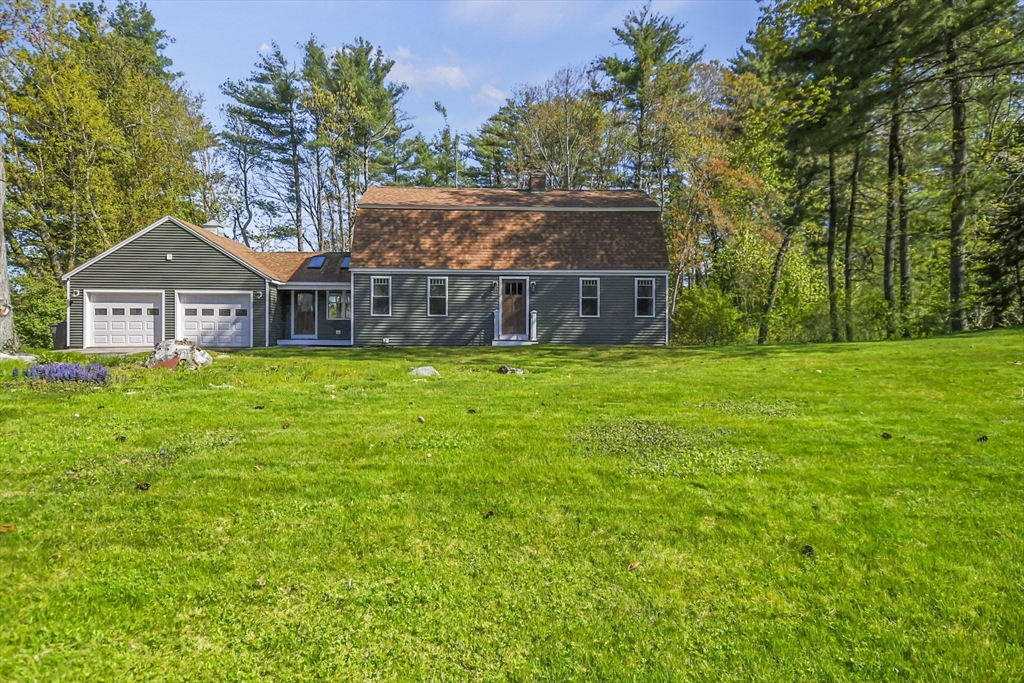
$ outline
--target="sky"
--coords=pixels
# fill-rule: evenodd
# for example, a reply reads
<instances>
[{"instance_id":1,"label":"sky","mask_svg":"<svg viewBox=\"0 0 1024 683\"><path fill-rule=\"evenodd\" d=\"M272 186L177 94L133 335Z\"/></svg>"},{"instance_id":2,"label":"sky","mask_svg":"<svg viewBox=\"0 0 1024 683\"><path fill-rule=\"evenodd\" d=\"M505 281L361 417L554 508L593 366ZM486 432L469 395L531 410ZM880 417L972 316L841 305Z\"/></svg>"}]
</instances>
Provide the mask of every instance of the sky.
<instances>
[{"instance_id":1,"label":"sky","mask_svg":"<svg viewBox=\"0 0 1024 683\"><path fill-rule=\"evenodd\" d=\"M227 79L243 79L250 74L259 54L276 42L290 59L299 59L299 45L313 36L328 48L338 48L360 36L380 47L394 62L392 77L410 86L402 104L416 130L429 137L444 124L432 104L438 100L446 107L451 125L457 132L472 133L493 113L517 84L543 83L563 66L587 64L598 56L626 52L614 43L613 27L620 25L628 11L639 8L642 3L618 0L418 0L146 0L160 27L176 41L165 50L193 93L203 95L207 116L219 126L219 106L226 103L218 88ZM704 47L705 58L725 61L734 56L754 27L758 13L757 0L655 0L653 10L683 23L694 48Z\"/></svg>"}]
</instances>

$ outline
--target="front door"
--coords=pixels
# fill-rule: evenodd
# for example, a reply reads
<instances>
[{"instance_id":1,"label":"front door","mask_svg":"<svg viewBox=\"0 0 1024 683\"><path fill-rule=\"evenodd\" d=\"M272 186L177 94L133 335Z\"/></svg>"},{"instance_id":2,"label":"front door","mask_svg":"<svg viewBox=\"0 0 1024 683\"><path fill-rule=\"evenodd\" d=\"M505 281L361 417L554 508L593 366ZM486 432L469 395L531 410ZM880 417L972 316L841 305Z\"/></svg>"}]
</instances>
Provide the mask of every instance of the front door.
<instances>
[{"instance_id":1,"label":"front door","mask_svg":"<svg viewBox=\"0 0 1024 683\"><path fill-rule=\"evenodd\" d=\"M502 336L520 335L525 337L527 329L526 279L502 279L501 317L501 332Z\"/></svg>"},{"instance_id":2,"label":"front door","mask_svg":"<svg viewBox=\"0 0 1024 683\"><path fill-rule=\"evenodd\" d=\"M316 317L315 292L307 291L297 291L294 295L294 301L293 336L298 337L315 337L316 333Z\"/></svg>"}]
</instances>

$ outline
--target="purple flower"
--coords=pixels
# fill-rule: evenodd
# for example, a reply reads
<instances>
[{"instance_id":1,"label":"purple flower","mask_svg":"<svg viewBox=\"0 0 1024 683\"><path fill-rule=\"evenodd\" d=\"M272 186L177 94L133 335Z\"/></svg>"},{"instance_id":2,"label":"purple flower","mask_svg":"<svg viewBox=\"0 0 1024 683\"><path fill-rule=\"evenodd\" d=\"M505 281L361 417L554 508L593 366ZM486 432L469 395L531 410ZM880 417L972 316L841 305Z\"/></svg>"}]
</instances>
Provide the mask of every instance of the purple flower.
<instances>
[{"instance_id":1,"label":"purple flower","mask_svg":"<svg viewBox=\"0 0 1024 683\"><path fill-rule=\"evenodd\" d=\"M76 363L48 363L39 365L33 365L24 371L24 375L27 379L51 382L76 382L102 384L108 380L108 369L100 364L94 363L85 367Z\"/></svg>"}]
</instances>

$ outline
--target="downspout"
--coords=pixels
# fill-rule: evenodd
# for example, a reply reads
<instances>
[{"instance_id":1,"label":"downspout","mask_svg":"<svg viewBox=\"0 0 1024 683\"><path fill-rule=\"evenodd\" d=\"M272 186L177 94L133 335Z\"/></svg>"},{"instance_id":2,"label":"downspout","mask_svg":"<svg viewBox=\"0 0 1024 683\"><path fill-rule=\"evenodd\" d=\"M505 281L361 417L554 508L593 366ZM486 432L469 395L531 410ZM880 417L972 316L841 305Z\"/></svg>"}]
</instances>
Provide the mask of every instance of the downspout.
<instances>
[{"instance_id":1,"label":"downspout","mask_svg":"<svg viewBox=\"0 0 1024 683\"><path fill-rule=\"evenodd\" d=\"M269 280L265 280L265 293L264 297L265 303L265 347L269 348L269 342L270 332L269 328L270 320L270 303L269 293L270 289L269 284Z\"/></svg>"}]
</instances>

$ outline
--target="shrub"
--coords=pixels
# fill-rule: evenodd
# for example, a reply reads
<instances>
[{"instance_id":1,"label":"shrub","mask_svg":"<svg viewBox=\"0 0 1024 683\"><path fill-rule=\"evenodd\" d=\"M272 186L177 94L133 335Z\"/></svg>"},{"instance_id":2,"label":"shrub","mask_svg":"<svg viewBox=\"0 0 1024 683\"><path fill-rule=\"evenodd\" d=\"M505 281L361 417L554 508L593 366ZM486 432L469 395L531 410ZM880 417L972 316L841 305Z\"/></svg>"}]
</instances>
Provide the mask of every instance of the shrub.
<instances>
[{"instance_id":1,"label":"shrub","mask_svg":"<svg viewBox=\"0 0 1024 683\"><path fill-rule=\"evenodd\" d=\"M23 275L13 279L12 295L16 330L21 342L27 346L35 348L48 349L52 347L50 324L63 321L67 316L66 291L60 284L49 278L33 278Z\"/></svg>"},{"instance_id":2,"label":"shrub","mask_svg":"<svg viewBox=\"0 0 1024 683\"><path fill-rule=\"evenodd\" d=\"M77 363L49 363L29 366L22 375L27 379L51 382L80 383L105 384L108 379L108 369L101 364L93 363L84 367Z\"/></svg>"}]
</instances>

